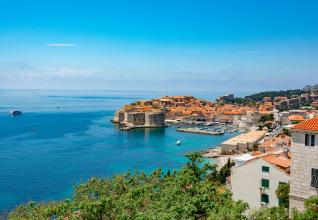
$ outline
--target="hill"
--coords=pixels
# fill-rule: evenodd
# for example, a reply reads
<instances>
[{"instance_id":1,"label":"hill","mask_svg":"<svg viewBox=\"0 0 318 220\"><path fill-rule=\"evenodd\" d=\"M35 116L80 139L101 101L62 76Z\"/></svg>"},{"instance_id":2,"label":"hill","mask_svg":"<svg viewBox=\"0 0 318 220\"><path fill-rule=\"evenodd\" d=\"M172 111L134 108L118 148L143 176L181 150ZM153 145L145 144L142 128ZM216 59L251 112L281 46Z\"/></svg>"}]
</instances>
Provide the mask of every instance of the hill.
<instances>
[{"instance_id":1,"label":"hill","mask_svg":"<svg viewBox=\"0 0 318 220\"><path fill-rule=\"evenodd\" d=\"M247 96L244 98L250 99L254 101L262 101L264 97L271 97L273 99L277 96L287 96L285 97L289 98L294 95L296 95L298 96L306 92L302 89L296 89L294 90L289 90L271 91L267 91L261 92Z\"/></svg>"}]
</instances>

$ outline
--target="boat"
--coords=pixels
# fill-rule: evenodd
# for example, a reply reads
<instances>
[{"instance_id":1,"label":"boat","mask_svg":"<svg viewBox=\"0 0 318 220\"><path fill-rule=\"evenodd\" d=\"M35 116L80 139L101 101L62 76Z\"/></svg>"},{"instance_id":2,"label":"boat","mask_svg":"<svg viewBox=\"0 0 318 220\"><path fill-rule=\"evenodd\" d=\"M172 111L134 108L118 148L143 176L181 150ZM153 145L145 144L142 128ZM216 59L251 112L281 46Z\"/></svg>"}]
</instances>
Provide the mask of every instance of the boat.
<instances>
[{"instance_id":1,"label":"boat","mask_svg":"<svg viewBox=\"0 0 318 220\"><path fill-rule=\"evenodd\" d=\"M182 142L183 141L179 140L176 142L176 145L180 145Z\"/></svg>"},{"instance_id":2,"label":"boat","mask_svg":"<svg viewBox=\"0 0 318 220\"><path fill-rule=\"evenodd\" d=\"M12 110L11 112L10 110L10 115L15 116L21 115L23 113L20 111L16 110Z\"/></svg>"},{"instance_id":3,"label":"boat","mask_svg":"<svg viewBox=\"0 0 318 220\"><path fill-rule=\"evenodd\" d=\"M206 126L210 126L214 124L213 122L209 122L204 124Z\"/></svg>"},{"instance_id":4,"label":"boat","mask_svg":"<svg viewBox=\"0 0 318 220\"><path fill-rule=\"evenodd\" d=\"M130 131L130 127L123 127L119 130L124 131Z\"/></svg>"}]
</instances>

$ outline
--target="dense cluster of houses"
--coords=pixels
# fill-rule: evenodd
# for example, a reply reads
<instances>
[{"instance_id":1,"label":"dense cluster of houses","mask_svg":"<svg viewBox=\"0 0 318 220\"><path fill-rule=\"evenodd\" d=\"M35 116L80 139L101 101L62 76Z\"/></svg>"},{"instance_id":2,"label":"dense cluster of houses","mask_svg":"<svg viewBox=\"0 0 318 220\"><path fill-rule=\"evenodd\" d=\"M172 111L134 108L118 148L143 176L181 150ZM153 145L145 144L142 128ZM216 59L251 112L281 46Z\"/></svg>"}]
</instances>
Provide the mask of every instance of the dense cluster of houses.
<instances>
[{"instance_id":1,"label":"dense cluster of houses","mask_svg":"<svg viewBox=\"0 0 318 220\"><path fill-rule=\"evenodd\" d=\"M257 121L262 115L266 115L271 113L274 107L271 103L260 103L256 106L242 105L218 103L215 103L201 99L196 98L192 96L167 96L148 100L141 100L129 105L124 106L121 110L127 112L133 112L130 110L135 109L139 111L156 111L160 109L165 112L165 118L169 120L176 120L190 122L208 122L215 121L225 123L234 123L238 124L246 118L245 122L242 122L242 126L248 125Z\"/></svg>"},{"instance_id":2,"label":"dense cluster of houses","mask_svg":"<svg viewBox=\"0 0 318 220\"><path fill-rule=\"evenodd\" d=\"M275 109L280 110L287 110L298 109L304 106L309 106L314 107L314 108L318 106L318 89L312 89L310 93L304 93L298 96L296 95L292 96L289 98L288 98L284 96L275 97L273 101L275 106ZM271 101L269 97L265 97L263 101Z\"/></svg>"}]
</instances>

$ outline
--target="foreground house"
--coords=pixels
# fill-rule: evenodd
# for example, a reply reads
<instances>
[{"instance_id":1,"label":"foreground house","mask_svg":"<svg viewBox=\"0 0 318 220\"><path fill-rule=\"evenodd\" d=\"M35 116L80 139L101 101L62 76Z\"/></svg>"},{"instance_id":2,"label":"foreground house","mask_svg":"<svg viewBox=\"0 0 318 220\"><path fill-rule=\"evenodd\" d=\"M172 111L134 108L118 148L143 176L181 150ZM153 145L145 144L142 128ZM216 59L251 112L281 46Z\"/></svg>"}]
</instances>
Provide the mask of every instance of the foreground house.
<instances>
[{"instance_id":1,"label":"foreground house","mask_svg":"<svg viewBox=\"0 0 318 220\"><path fill-rule=\"evenodd\" d=\"M278 206L280 202L277 197L275 192L279 185L283 183L288 183L290 179L289 172L290 174L290 159L287 154L287 153L282 150L273 153L267 154L263 154L245 162L244 164L239 163L231 169L230 186L233 196L234 200L242 200L248 203L251 208L267 207L274 206Z\"/></svg>"},{"instance_id":2,"label":"foreground house","mask_svg":"<svg viewBox=\"0 0 318 220\"><path fill-rule=\"evenodd\" d=\"M318 117L308 120L296 125L292 129L292 142L291 149L292 155L291 170L290 193L290 208L293 209L304 210L304 200L314 195L318 195Z\"/></svg>"}]
</instances>

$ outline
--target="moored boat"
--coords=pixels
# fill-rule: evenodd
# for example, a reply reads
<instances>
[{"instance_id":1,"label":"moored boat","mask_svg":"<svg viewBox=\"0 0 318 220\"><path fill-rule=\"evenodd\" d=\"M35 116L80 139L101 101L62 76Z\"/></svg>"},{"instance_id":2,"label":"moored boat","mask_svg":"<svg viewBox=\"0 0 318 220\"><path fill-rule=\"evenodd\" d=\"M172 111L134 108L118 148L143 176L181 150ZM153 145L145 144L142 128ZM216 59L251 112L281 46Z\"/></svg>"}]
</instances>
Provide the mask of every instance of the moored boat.
<instances>
[{"instance_id":1,"label":"moored boat","mask_svg":"<svg viewBox=\"0 0 318 220\"><path fill-rule=\"evenodd\" d=\"M15 116L21 115L23 113L20 111L16 110L12 110L11 112L10 110L10 115Z\"/></svg>"}]
</instances>

